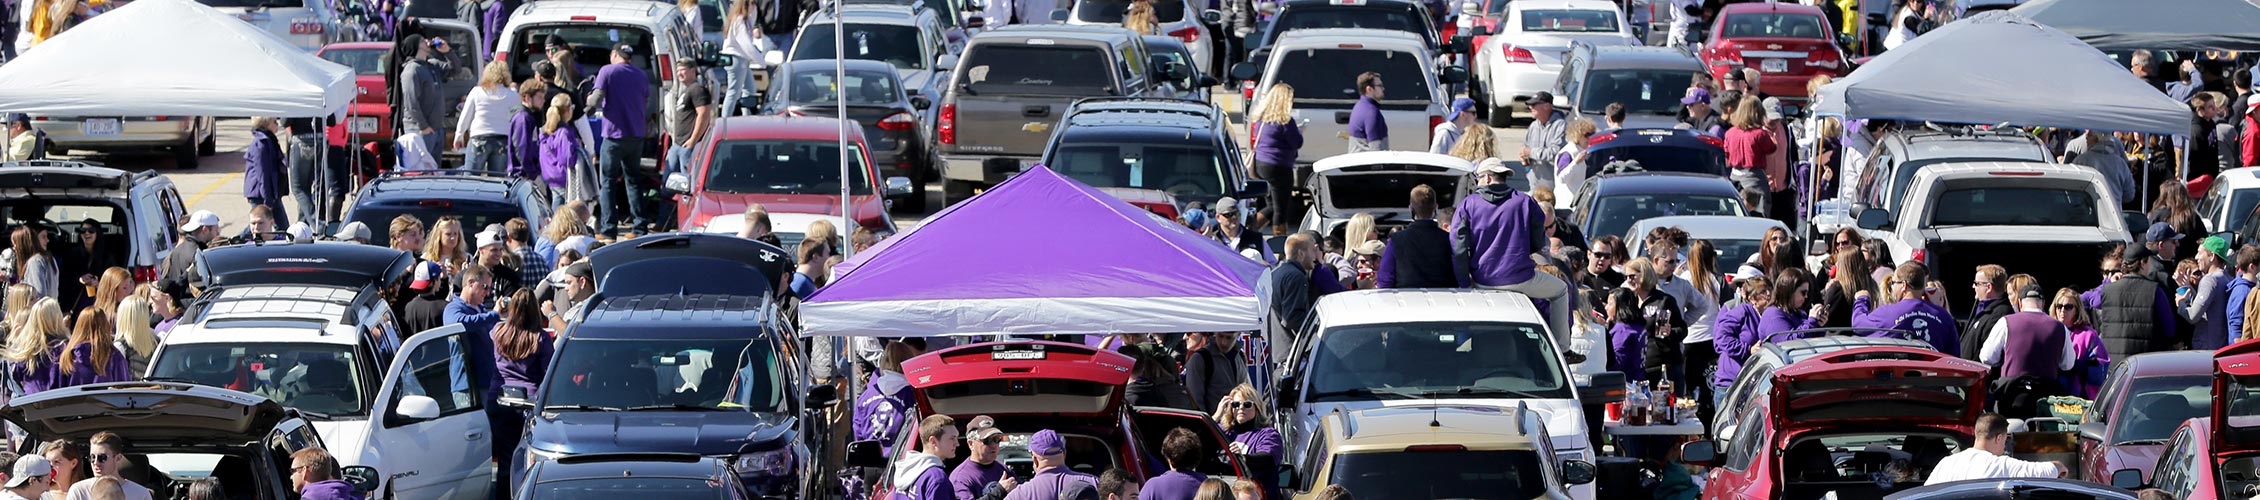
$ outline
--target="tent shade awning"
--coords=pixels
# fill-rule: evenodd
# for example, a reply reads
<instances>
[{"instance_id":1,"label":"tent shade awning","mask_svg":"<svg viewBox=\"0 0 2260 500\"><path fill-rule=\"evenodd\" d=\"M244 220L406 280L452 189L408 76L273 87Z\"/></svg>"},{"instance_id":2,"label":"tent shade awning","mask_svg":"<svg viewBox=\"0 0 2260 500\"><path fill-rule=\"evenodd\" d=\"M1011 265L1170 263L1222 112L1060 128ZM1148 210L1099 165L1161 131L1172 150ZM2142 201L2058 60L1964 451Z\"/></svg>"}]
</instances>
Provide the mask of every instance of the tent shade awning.
<instances>
[{"instance_id":1,"label":"tent shade awning","mask_svg":"<svg viewBox=\"0 0 2260 500\"><path fill-rule=\"evenodd\" d=\"M235 17L190 0L137 0L86 22L48 40L0 68L0 111L55 116L254 116L299 117L336 116L350 104L356 93L352 69L321 59Z\"/></svg>"},{"instance_id":2,"label":"tent shade awning","mask_svg":"<svg viewBox=\"0 0 2260 500\"><path fill-rule=\"evenodd\" d=\"M2260 6L2244 0L2033 0L2009 11L2062 31L2104 51L2159 50L2199 51L2213 50L2244 51L2260 50Z\"/></svg>"}]
</instances>

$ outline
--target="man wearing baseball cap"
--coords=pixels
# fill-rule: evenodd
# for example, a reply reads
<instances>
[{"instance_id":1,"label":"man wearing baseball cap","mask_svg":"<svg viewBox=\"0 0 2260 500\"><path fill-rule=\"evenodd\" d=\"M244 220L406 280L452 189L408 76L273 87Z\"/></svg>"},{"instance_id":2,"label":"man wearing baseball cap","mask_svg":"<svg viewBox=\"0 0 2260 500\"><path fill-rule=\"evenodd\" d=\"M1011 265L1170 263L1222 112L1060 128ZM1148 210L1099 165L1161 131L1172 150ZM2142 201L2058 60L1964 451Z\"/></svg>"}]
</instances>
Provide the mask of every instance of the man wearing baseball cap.
<instances>
[{"instance_id":1,"label":"man wearing baseball cap","mask_svg":"<svg viewBox=\"0 0 2260 500\"><path fill-rule=\"evenodd\" d=\"M160 289L177 300L190 296L191 287L197 279L192 268L199 254L219 234L221 222L218 216L209 210L197 210L181 223L179 240L166 257L158 284Z\"/></svg>"},{"instance_id":2,"label":"man wearing baseball cap","mask_svg":"<svg viewBox=\"0 0 2260 500\"><path fill-rule=\"evenodd\" d=\"M1033 476L1006 496L1006 500L1051 500L1059 498L1070 489L1089 489L1095 492L1097 477L1070 470L1066 461L1064 440L1054 430L1044 429L1030 436L1027 449L1034 456L1035 472Z\"/></svg>"},{"instance_id":3,"label":"man wearing baseball cap","mask_svg":"<svg viewBox=\"0 0 2260 500\"><path fill-rule=\"evenodd\" d=\"M1210 236L1234 251L1243 253L1250 250L1258 252L1267 265L1271 264L1275 254L1262 234L1246 226L1242 217L1244 209L1239 201L1230 197L1225 197L1218 200L1214 208L1215 218L1214 230Z\"/></svg>"},{"instance_id":4,"label":"man wearing baseball cap","mask_svg":"<svg viewBox=\"0 0 2260 500\"><path fill-rule=\"evenodd\" d=\"M0 491L0 500L32 500L41 498L44 494L53 488L53 468L51 462L41 454L26 454L17 458L12 464L11 472L5 485L5 491Z\"/></svg>"},{"instance_id":5,"label":"man wearing baseball cap","mask_svg":"<svg viewBox=\"0 0 2260 500\"><path fill-rule=\"evenodd\" d=\"M635 46L623 42L613 48L610 64L599 69L587 107L601 112L601 147L599 152L597 224L606 237L618 236L617 222L627 222L639 228L648 223L635 189L628 181L628 175L636 169L645 144L649 100L653 85L650 76L634 65Z\"/></svg>"},{"instance_id":6,"label":"man wearing baseball cap","mask_svg":"<svg viewBox=\"0 0 2260 500\"><path fill-rule=\"evenodd\" d=\"M1475 123L1475 118L1471 111L1475 104L1471 98L1462 97L1453 100L1445 121L1435 126L1432 132L1432 143L1430 152L1436 154L1448 154L1455 147L1465 128Z\"/></svg>"},{"instance_id":7,"label":"man wearing baseball cap","mask_svg":"<svg viewBox=\"0 0 2260 500\"><path fill-rule=\"evenodd\" d=\"M441 318L448 302L448 286L445 268L433 261L419 261L412 266L408 289L415 294L403 308L400 322L405 332L421 332L444 325Z\"/></svg>"},{"instance_id":8,"label":"man wearing baseball cap","mask_svg":"<svg viewBox=\"0 0 2260 500\"><path fill-rule=\"evenodd\" d=\"M1569 345L1571 302L1566 284L1551 274L1536 272L1533 256L1542 252L1548 239L1544 224L1549 211L1535 200L1507 185L1512 169L1503 162L1486 161L1477 171L1481 184L1475 195L1462 197L1455 211L1451 226L1455 262L1454 267L1461 286L1510 290L1523 293L1535 301L1543 301L1542 310L1559 347Z\"/></svg>"},{"instance_id":9,"label":"man wearing baseball cap","mask_svg":"<svg viewBox=\"0 0 2260 500\"><path fill-rule=\"evenodd\" d=\"M1018 485L1017 479L1009 475L1008 467L997 460L1005 435L997 428L993 418L984 415L975 417L966 424L964 437L970 455L948 474L955 497L961 500L1001 498Z\"/></svg>"},{"instance_id":10,"label":"man wearing baseball cap","mask_svg":"<svg viewBox=\"0 0 2260 500\"><path fill-rule=\"evenodd\" d=\"M2095 326L2114 366L2131 356L2170 348L2176 341L2184 338L2182 331L2186 322L2173 308L2171 281L2160 281L2153 272L2155 252L2144 246L2128 244L2120 254L2121 277L2100 287Z\"/></svg>"},{"instance_id":11,"label":"man wearing baseball cap","mask_svg":"<svg viewBox=\"0 0 2260 500\"><path fill-rule=\"evenodd\" d=\"M505 231L499 224L491 224L475 236L476 245L474 257L478 265L483 266L493 272L494 296L508 296L524 284L522 273L508 265L507 257L510 253L507 245Z\"/></svg>"},{"instance_id":12,"label":"man wearing baseball cap","mask_svg":"<svg viewBox=\"0 0 2260 500\"><path fill-rule=\"evenodd\" d=\"M1565 144L1568 118L1554 107L1553 96L1550 92L1539 91L1527 101L1533 120L1527 128L1522 148L1519 155L1522 165L1534 171L1541 171L1535 166L1544 165L1549 167ZM1553 172L1548 167L1544 172Z\"/></svg>"}]
</instances>

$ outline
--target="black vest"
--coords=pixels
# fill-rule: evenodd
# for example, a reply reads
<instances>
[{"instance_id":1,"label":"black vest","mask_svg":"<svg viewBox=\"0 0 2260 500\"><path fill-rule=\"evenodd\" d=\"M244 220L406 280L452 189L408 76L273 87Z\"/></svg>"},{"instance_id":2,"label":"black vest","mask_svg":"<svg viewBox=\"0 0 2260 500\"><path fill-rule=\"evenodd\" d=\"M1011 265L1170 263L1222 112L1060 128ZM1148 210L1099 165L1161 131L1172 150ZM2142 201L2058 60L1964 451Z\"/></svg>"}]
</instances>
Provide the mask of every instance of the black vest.
<instances>
[{"instance_id":1,"label":"black vest","mask_svg":"<svg viewBox=\"0 0 2260 500\"><path fill-rule=\"evenodd\" d=\"M1457 288L1458 282L1454 275L1453 252L1449 235L1432 219L1413 221L1392 235L1388 242L1388 251L1393 273L1393 288Z\"/></svg>"},{"instance_id":2,"label":"black vest","mask_svg":"<svg viewBox=\"0 0 2260 500\"><path fill-rule=\"evenodd\" d=\"M2158 324L2156 307L2161 285L2147 276L2127 275L2101 288L2097 325L2098 334L2114 362L2118 362L2132 356L2153 351L2167 344L2168 340L2162 338L2162 325Z\"/></svg>"}]
</instances>

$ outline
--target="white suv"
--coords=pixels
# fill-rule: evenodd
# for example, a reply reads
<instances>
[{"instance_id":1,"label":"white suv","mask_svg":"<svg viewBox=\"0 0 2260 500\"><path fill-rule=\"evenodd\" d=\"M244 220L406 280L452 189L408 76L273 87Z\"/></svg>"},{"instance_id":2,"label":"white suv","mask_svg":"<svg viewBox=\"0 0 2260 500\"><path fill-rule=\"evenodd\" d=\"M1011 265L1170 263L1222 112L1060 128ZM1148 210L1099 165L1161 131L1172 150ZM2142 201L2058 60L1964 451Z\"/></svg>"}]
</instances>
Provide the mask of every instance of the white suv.
<instances>
[{"instance_id":1,"label":"white suv","mask_svg":"<svg viewBox=\"0 0 2260 500\"><path fill-rule=\"evenodd\" d=\"M1205 74L1215 74L1222 71L1214 65L1215 55L1214 39L1204 20L1212 16L1222 17L1214 11L1205 11L1184 0L1155 0L1153 4L1156 22L1155 34L1176 38L1191 51L1194 67L1189 69ZM1074 3L1066 23L1076 25L1122 25L1127 8L1134 2L1123 0L1079 0Z\"/></svg>"}]
</instances>

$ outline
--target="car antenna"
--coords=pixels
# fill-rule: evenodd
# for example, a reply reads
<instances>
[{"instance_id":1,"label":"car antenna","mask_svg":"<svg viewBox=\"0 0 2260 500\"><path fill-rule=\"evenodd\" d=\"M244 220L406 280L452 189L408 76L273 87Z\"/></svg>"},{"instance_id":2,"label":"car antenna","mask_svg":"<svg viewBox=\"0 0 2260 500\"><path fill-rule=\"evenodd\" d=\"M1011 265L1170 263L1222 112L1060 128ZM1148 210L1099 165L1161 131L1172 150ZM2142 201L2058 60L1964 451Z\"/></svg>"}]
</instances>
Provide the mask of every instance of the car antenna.
<instances>
[{"instance_id":1,"label":"car antenna","mask_svg":"<svg viewBox=\"0 0 2260 500\"><path fill-rule=\"evenodd\" d=\"M1432 413L1431 418L1431 422L1429 422L1429 426L1433 428L1437 428L1441 427L1440 420L1440 404L1432 404L1431 407Z\"/></svg>"}]
</instances>

